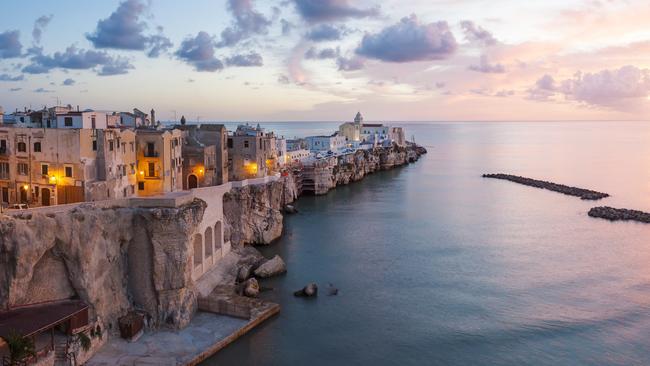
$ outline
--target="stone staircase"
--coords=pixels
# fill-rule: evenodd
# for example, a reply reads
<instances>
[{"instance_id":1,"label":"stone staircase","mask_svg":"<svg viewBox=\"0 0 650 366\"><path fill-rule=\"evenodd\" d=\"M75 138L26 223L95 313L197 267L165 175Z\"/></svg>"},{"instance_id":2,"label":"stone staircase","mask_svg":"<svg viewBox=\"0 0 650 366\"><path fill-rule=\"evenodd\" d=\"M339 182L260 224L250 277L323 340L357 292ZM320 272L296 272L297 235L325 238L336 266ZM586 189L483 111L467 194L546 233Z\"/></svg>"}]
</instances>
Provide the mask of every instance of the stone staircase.
<instances>
[{"instance_id":1,"label":"stone staircase","mask_svg":"<svg viewBox=\"0 0 650 366\"><path fill-rule=\"evenodd\" d=\"M67 352L68 349L67 340L63 339L62 340L58 340L54 347L55 357L55 361L54 366L71 366L72 362L69 358Z\"/></svg>"}]
</instances>

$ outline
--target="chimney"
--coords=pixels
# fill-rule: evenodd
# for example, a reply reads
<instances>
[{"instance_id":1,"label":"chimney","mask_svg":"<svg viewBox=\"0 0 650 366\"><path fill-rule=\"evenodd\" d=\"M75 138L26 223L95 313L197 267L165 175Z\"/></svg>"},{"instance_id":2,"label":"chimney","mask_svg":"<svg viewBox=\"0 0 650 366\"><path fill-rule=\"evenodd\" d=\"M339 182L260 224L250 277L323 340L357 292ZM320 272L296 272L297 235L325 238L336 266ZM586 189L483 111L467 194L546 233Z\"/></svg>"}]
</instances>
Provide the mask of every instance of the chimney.
<instances>
[{"instance_id":1,"label":"chimney","mask_svg":"<svg viewBox=\"0 0 650 366\"><path fill-rule=\"evenodd\" d=\"M79 105L77 105L77 112L79 112L80 108L79 109Z\"/></svg>"}]
</instances>

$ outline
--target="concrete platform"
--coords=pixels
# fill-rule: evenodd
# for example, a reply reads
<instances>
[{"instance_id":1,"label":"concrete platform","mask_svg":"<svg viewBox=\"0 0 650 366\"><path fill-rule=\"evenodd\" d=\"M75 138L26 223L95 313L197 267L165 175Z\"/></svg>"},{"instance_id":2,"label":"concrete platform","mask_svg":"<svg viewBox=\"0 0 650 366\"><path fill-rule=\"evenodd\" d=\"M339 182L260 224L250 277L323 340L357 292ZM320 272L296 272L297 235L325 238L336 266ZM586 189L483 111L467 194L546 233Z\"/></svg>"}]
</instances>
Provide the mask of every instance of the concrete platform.
<instances>
[{"instance_id":1,"label":"concrete platform","mask_svg":"<svg viewBox=\"0 0 650 366\"><path fill-rule=\"evenodd\" d=\"M198 312L188 327L180 331L164 330L145 334L136 343L130 343L122 339L114 337L88 361L86 365L104 366L119 365L195 365L214 354L264 321L279 312L280 308L278 304L269 304L265 310L252 316L250 320L242 319L205 312Z\"/></svg>"}]
</instances>

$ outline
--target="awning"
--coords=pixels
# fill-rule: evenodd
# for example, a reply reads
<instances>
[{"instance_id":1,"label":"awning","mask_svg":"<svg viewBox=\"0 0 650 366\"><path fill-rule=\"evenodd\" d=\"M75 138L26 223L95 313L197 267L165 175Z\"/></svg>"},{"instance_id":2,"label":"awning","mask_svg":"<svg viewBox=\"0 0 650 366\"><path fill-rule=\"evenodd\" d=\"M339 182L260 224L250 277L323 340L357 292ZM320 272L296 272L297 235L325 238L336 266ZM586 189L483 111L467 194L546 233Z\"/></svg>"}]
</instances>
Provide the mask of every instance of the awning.
<instances>
[{"instance_id":1,"label":"awning","mask_svg":"<svg viewBox=\"0 0 650 366\"><path fill-rule=\"evenodd\" d=\"M68 301L51 302L26 306L3 312L0 312L0 337L5 338L10 335L13 330L24 337L29 337L45 331L69 319L83 311L88 309L88 305L79 300L66 300Z\"/></svg>"}]
</instances>

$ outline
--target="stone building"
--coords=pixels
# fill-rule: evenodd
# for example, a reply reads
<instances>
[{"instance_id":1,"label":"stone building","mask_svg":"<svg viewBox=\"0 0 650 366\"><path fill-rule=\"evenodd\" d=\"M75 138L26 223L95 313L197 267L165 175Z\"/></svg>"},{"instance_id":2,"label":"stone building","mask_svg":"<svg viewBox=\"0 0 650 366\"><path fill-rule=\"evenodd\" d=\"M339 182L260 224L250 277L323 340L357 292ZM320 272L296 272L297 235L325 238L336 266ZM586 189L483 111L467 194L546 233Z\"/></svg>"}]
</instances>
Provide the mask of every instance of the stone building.
<instances>
[{"instance_id":1,"label":"stone building","mask_svg":"<svg viewBox=\"0 0 650 366\"><path fill-rule=\"evenodd\" d=\"M278 169L276 138L273 133L265 133L263 129L259 126L255 127L248 125L240 125L232 135L228 137L228 151L229 169L228 173L231 180L236 181L254 178L259 178L276 173Z\"/></svg>"},{"instance_id":2,"label":"stone building","mask_svg":"<svg viewBox=\"0 0 650 366\"><path fill-rule=\"evenodd\" d=\"M184 150L184 158L186 153L193 157L194 163L187 162L187 168L194 167L194 171L201 160L205 165L207 161L213 162L213 173L205 169L206 176L203 182L199 182L199 187L224 184L229 181L228 166L227 130L223 124L205 124L203 125L178 125L174 127L184 132L184 140L190 147ZM192 174L189 170L184 170L183 176L184 180L183 186L186 187L189 179L195 179L188 176ZM203 153L199 152L201 146L207 147L209 151ZM205 157L195 156L198 153ZM213 145L215 148L208 148Z\"/></svg>"},{"instance_id":3,"label":"stone building","mask_svg":"<svg viewBox=\"0 0 650 366\"><path fill-rule=\"evenodd\" d=\"M127 144L134 141L133 131L77 129L31 128L11 127L0 129L0 196L3 203L27 203L33 206L44 206L129 196L133 194L135 180L134 175L128 176L126 167L134 162L134 152L127 151Z\"/></svg>"},{"instance_id":4,"label":"stone building","mask_svg":"<svg viewBox=\"0 0 650 366\"><path fill-rule=\"evenodd\" d=\"M175 129L171 130L167 129L163 129L141 128L136 130L137 188L137 195L142 196L152 196L182 190L183 185L182 178L182 131Z\"/></svg>"},{"instance_id":5,"label":"stone building","mask_svg":"<svg viewBox=\"0 0 650 366\"><path fill-rule=\"evenodd\" d=\"M346 137L336 134L329 136L311 136L304 138L307 144L307 148L312 151L321 151L326 152L330 151L334 153L338 153L339 152L346 147L347 143Z\"/></svg>"},{"instance_id":6,"label":"stone building","mask_svg":"<svg viewBox=\"0 0 650 366\"><path fill-rule=\"evenodd\" d=\"M363 122L363 117L359 111L355 117L354 122L348 122L344 123L339 126L339 135L344 136L350 144L361 141L361 130Z\"/></svg>"},{"instance_id":7,"label":"stone building","mask_svg":"<svg viewBox=\"0 0 650 366\"><path fill-rule=\"evenodd\" d=\"M200 143L190 136L185 136L182 148L182 155L183 159L182 168L182 185L184 190L218 185L216 174L217 170L216 161L216 145L210 145L207 146Z\"/></svg>"}]
</instances>

